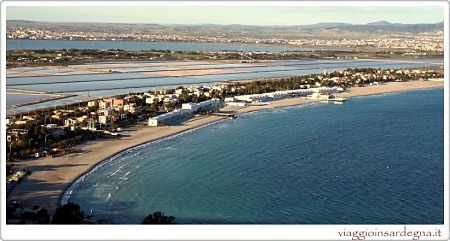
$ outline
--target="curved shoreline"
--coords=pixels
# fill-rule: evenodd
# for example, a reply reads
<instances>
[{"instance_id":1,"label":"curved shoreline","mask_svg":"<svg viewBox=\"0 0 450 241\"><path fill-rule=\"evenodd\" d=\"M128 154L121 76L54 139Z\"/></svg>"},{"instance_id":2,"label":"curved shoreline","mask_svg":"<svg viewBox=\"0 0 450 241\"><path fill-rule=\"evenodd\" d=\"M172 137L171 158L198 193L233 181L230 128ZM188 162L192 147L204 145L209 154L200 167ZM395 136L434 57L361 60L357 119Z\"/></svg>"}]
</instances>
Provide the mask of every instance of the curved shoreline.
<instances>
[{"instance_id":1,"label":"curved shoreline","mask_svg":"<svg viewBox=\"0 0 450 241\"><path fill-rule=\"evenodd\" d=\"M65 190L61 195L58 204L62 205L66 204L71 195L73 190L74 190L78 187L78 183L83 181L85 177L95 172L96 170L104 165L109 163L135 150L140 150L138 149L144 148L150 145L175 138L180 136L200 129L225 120L225 118L224 118L193 128L184 130L177 133L146 142L132 146L122 150L117 151L116 153L102 160L97 163L90 169L85 172L80 174Z\"/></svg>"},{"instance_id":2,"label":"curved shoreline","mask_svg":"<svg viewBox=\"0 0 450 241\"><path fill-rule=\"evenodd\" d=\"M118 151L114 154L102 160L97 163L90 169L83 173L79 175L61 195L58 203L61 205L65 205L72 194L72 191L78 187L78 183L83 181L85 177L95 172L99 168L106 164L107 164L135 150L140 150L138 149L144 148L150 145L169 140L180 136L186 134L190 133L211 125L219 123L227 119L223 118L218 120L214 121L198 126L194 128L184 130L175 134L170 135L146 142ZM269 111L282 108L294 107L314 105L322 102L317 100L313 100L305 103L300 104L279 106L275 107L255 110L248 111L244 111L237 113L236 112L236 116L248 115L256 112L260 112Z\"/></svg>"},{"instance_id":3,"label":"curved shoreline","mask_svg":"<svg viewBox=\"0 0 450 241\"><path fill-rule=\"evenodd\" d=\"M8 197L8 201L17 200L21 200L25 206L37 204L48 209L51 215L61 203L66 193L77 181L100 165L104 165L110 159L117 155L121 155L134 148L143 146L175 136L213 124L224 119L224 117L214 116L209 116L203 118L190 120L177 126L152 128L148 127L137 130L129 130L130 136L115 140L104 140L89 142L80 146L84 152L76 156L66 156L54 158L43 158L35 160L29 160L18 163L22 165L33 172L31 175L26 177L21 184L16 187ZM350 91L341 95L348 97L375 95L394 92L426 89L433 88L443 88L443 82L421 81L390 83L385 85L351 88ZM309 104L319 102L318 100L299 97L301 98L291 98L272 102L267 105L261 106L253 106L245 107L236 111L238 115L255 111L268 110L283 107Z\"/></svg>"},{"instance_id":4,"label":"curved shoreline","mask_svg":"<svg viewBox=\"0 0 450 241\"><path fill-rule=\"evenodd\" d=\"M78 186L77 184L83 181L85 177L93 173L100 167L113 161L118 158L130 153L131 151L140 149L159 142L169 140L180 136L200 129L220 122L225 119L214 121L194 128L185 130L178 133L140 144L119 151L115 154L104 159L99 162L86 172L82 174L67 188L61 196L59 203L62 205L66 204L72 193ZM278 106L271 108L260 109L249 111L244 111L236 114L239 116L256 112L268 111L280 108L285 108L295 106L304 106L317 104L322 102L320 101L314 100L310 102L292 105L288 105ZM402 90L390 92L350 96L353 98L382 95L386 94L403 93L401 92L416 91L423 90L433 88L440 88L438 87L432 87L428 88L423 88L408 90Z\"/></svg>"}]
</instances>

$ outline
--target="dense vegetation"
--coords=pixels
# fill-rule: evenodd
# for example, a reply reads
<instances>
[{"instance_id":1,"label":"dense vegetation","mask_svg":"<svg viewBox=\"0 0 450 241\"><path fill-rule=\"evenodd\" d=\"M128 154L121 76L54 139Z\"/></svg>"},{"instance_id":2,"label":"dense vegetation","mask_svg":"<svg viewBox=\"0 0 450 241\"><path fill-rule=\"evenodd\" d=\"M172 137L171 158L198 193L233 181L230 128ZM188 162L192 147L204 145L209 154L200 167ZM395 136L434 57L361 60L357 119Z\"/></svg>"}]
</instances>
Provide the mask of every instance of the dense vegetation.
<instances>
[{"instance_id":1,"label":"dense vegetation","mask_svg":"<svg viewBox=\"0 0 450 241\"><path fill-rule=\"evenodd\" d=\"M57 208L51 222L53 224L81 224L83 221L85 216L83 211L80 210L80 206L77 204L71 203L67 203L61 207Z\"/></svg>"},{"instance_id":2,"label":"dense vegetation","mask_svg":"<svg viewBox=\"0 0 450 241\"><path fill-rule=\"evenodd\" d=\"M13 128L28 130L28 135L19 138L19 140L11 142L7 148L7 160L22 159L26 159L32 156L36 153L41 153L45 151L51 154L52 150L65 150L65 152L74 152L78 150L70 148L89 140L93 140L97 138L96 134L87 130L77 129L69 132L69 128L65 128L65 136L60 138L51 136L45 127L38 125L26 124L28 125L15 125Z\"/></svg>"},{"instance_id":3,"label":"dense vegetation","mask_svg":"<svg viewBox=\"0 0 450 241\"><path fill-rule=\"evenodd\" d=\"M7 206L7 218L10 222L14 219L18 220L18 224L96 224L100 222L96 221L92 221L92 216L88 216L83 212L78 204L72 203L68 203L64 205L57 208L52 218L51 219L47 209L41 208L36 205L29 211L22 212L23 208L18 204L11 204ZM142 224L176 224L174 216L165 216L162 212L158 211L147 216L143 219Z\"/></svg>"},{"instance_id":4,"label":"dense vegetation","mask_svg":"<svg viewBox=\"0 0 450 241\"><path fill-rule=\"evenodd\" d=\"M154 212L153 214L149 214L147 217L146 216L142 222L142 224L176 224L175 219L175 217L171 216L165 216L163 213L159 212Z\"/></svg>"}]
</instances>

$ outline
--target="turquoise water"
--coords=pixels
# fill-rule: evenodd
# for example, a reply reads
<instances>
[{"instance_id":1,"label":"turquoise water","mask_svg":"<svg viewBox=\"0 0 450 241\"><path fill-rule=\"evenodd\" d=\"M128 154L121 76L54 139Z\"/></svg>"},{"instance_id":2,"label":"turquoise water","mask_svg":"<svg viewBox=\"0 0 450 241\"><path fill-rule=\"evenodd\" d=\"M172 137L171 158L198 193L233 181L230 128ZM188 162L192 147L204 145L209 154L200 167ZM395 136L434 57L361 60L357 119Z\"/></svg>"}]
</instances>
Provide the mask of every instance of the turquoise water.
<instances>
[{"instance_id":1,"label":"turquoise water","mask_svg":"<svg viewBox=\"0 0 450 241\"><path fill-rule=\"evenodd\" d=\"M234 120L226 120L171 138L133 149L101 166L78 183L69 200L78 203L88 212L92 211L96 217L111 223L140 223L147 214L159 210L176 217L179 223L242 224L443 224L443 156L444 152L443 135L443 89L434 89L366 97L354 98L342 105L318 104L285 108L243 115Z\"/></svg>"}]
</instances>

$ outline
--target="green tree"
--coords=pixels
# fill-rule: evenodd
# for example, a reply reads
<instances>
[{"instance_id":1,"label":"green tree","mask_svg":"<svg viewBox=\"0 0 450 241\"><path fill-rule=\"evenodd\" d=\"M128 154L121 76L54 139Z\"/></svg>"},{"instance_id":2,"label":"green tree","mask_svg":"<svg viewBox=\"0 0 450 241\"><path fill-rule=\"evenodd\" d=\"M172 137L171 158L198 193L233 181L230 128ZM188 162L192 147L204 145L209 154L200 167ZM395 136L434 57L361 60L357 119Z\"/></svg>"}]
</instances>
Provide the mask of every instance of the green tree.
<instances>
[{"instance_id":1,"label":"green tree","mask_svg":"<svg viewBox=\"0 0 450 241\"><path fill-rule=\"evenodd\" d=\"M47 209L40 209L35 215L35 223L38 224L49 224L50 222L50 217L48 213Z\"/></svg>"},{"instance_id":2,"label":"green tree","mask_svg":"<svg viewBox=\"0 0 450 241\"><path fill-rule=\"evenodd\" d=\"M158 112L159 108L159 106L158 102L154 101L151 105L151 110L155 112Z\"/></svg>"},{"instance_id":3,"label":"green tree","mask_svg":"<svg viewBox=\"0 0 450 241\"><path fill-rule=\"evenodd\" d=\"M166 103L164 104L164 108L168 111L173 111L175 108L175 104L171 102Z\"/></svg>"},{"instance_id":4,"label":"green tree","mask_svg":"<svg viewBox=\"0 0 450 241\"><path fill-rule=\"evenodd\" d=\"M174 216L166 216L162 213L158 211L159 212L154 212L153 214L149 214L147 217L146 216L142 222L142 224L176 224Z\"/></svg>"},{"instance_id":5,"label":"green tree","mask_svg":"<svg viewBox=\"0 0 450 241\"><path fill-rule=\"evenodd\" d=\"M81 224L84 218L84 212L80 210L80 206L77 204L72 203L68 203L60 207L58 207L52 219L52 224Z\"/></svg>"}]
</instances>

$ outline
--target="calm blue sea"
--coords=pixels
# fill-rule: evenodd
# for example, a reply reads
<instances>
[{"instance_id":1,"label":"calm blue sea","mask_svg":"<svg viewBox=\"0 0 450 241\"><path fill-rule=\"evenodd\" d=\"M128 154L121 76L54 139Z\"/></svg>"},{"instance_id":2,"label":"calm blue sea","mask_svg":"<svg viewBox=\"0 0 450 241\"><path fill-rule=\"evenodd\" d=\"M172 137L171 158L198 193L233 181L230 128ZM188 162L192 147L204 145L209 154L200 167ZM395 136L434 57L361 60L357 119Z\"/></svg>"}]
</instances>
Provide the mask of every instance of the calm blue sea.
<instances>
[{"instance_id":1,"label":"calm blue sea","mask_svg":"<svg viewBox=\"0 0 450 241\"><path fill-rule=\"evenodd\" d=\"M243 115L234 120L226 120L165 140L134 149L102 166L79 183L69 200L79 204L87 212L111 223L140 223L147 214L160 210L166 214L176 216L178 223L224 224L443 224L443 158L444 150L443 89L434 89L356 98L352 98L343 105L325 104L291 107Z\"/></svg>"}]
</instances>

